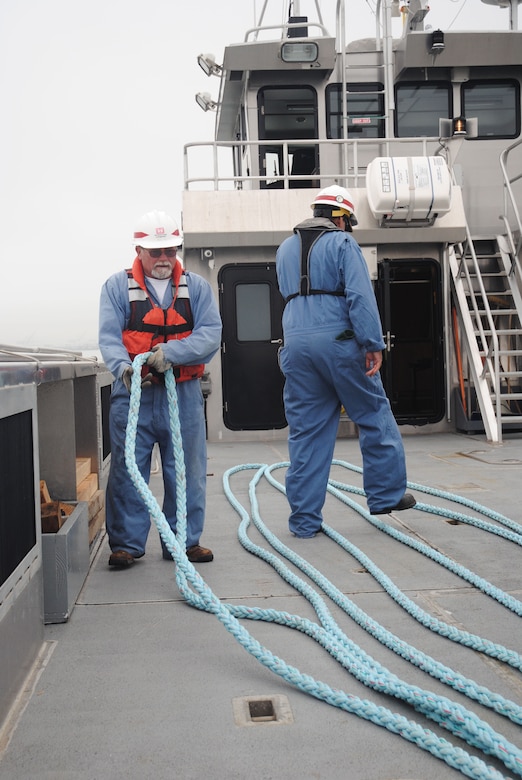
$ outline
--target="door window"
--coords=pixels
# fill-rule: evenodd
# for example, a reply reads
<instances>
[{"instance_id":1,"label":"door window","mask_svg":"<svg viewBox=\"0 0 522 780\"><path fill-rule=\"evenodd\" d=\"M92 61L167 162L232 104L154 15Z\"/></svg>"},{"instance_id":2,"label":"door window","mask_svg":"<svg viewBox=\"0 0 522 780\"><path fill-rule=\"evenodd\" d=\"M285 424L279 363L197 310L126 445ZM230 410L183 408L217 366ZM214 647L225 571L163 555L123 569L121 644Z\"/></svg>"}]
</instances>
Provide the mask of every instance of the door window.
<instances>
[{"instance_id":1,"label":"door window","mask_svg":"<svg viewBox=\"0 0 522 780\"><path fill-rule=\"evenodd\" d=\"M384 136L384 102L383 85L379 83L349 83L347 87L347 128L348 138L375 138ZM327 86L326 91L327 121L327 137L332 138L343 138L342 103L342 88L340 84L332 84Z\"/></svg>"}]
</instances>

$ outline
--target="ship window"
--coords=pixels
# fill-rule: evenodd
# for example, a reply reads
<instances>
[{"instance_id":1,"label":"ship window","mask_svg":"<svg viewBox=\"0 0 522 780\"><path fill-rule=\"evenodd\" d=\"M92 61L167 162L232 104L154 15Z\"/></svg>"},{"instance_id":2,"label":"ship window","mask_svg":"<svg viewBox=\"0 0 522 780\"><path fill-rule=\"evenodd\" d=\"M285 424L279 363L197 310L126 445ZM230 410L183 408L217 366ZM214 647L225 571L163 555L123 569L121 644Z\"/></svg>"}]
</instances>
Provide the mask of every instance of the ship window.
<instances>
[{"instance_id":1,"label":"ship window","mask_svg":"<svg viewBox=\"0 0 522 780\"><path fill-rule=\"evenodd\" d=\"M269 87L261 89L258 94L259 140L264 142L259 148L260 175L268 177L259 184L263 188L282 188L284 184L284 175L294 176L288 183L288 187L318 187L316 179L298 177L310 177L318 172L318 144L306 144L301 142L317 138L317 95L312 87ZM269 142L288 141L286 145Z\"/></svg>"},{"instance_id":2,"label":"ship window","mask_svg":"<svg viewBox=\"0 0 522 780\"><path fill-rule=\"evenodd\" d=\"M236 290L237 341L269 341L271 337L270 296L270 285L265 283L253 283L249 284L237 284Z\"/></svg>"},{"instance_id":3,"label":"ship window","mask_svg":"<svg viewBox=\"0 0 522 780\"><path fill-rule=\"evenodd\" d=\"M315 138L317 134L317 103L315 90L309 87L281 87L265 88L259 91L258 95L259 115L259 136L260 140L283 139L302 139Z\"/></svg>"},{"instance_id":4,"label":"ship window","mask_svg":"<svg viewBox=\"0 0 522 780\"><path fill-rule=\"evenodd\" d=\"M375 138L384 136L384 106L383 85L379 83L359 83L347 85L347 130L348 138ZM327 120L327 138L343 138L342 95L342 86L338 84L327 85L326 92Z\"/></svg>"},{"instance_id":5,"label":"ship window","mask_svg":"<svg viewBox=\"0 0 522 780\"><path fill-rule=\"evenodd\" d=\"M497 138L514 138L519 136L521 128L520 113L520 88L519 83L513 80L497 81L469 81L462 85L462 114L467 117L476 117L478 121L478 139Z\"/></svg>"},{"instance_id":6,"label":"ship window","mask_svg":"<svg viewBox=\"0 0 522 780\"><path fill-rule=\"evenodd\" d=\"M445 82L441 83L427 82L417 83L405 82L396 85L396 102L395 131L396 137L439 137L439 118L451 118L453 113L451 85Z\"/></svg>"}]
</instances>

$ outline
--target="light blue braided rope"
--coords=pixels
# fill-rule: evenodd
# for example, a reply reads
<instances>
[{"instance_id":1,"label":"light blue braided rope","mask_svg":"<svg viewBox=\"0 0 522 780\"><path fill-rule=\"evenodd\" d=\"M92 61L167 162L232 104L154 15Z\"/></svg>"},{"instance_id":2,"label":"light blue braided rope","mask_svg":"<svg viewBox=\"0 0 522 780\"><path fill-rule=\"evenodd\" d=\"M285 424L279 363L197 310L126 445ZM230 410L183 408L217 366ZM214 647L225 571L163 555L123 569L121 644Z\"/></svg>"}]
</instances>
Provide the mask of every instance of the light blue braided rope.
<instances>
[{"instance_id":1,"label":"light blue braided rope","mask_svg":"<svg viewBox=\"0 0 522 780\"><path fill-rule=\"evenodd\" d=\"M417 710L459 736L470 744L505 760L505 749L514 750L507 765L517 773L521 772L522 753L514 746L498 745L504 740L474 714L443 697L404 682L376 662L360 648L347 638L332 618L324 602L314 590L295 574L273 554L253 543L247 533L250 517L231 491L229 479L231 474L249 467L239 466L226 472L224 476L224 488L230 502L241 517L239 532L240 542L246 549L269 563L277 572L312 604L324 628L301 617L273 611L239 608L228 605L230 609L235 609L236 616L269 621L291 626L314 638L321 645L348 671L367 686L407 702ZM268 466L260 466L256 476L251 480L249 493L254 524L270 544L312 579L321 579L328 584L325 590L331 595L328 581L298 555L281 543L279 539L268 530L260 518L255 487ZM522 709L512 702L503 702L510 706L511 712L502 712L517 722L522 722Z\"/></svg>"},{"instance_id":2,"label":"light blue braided rope","mask_svg":"<svg viewBox=\"0 0 522 780\"><path fill-rule=\"evenodd\" d=\"M519 653L448 624L423 610L403 593L363 552L324 522L321 530L359 561L394 600L420 623L437 633L455 642L474 649L508 664L518 670L522 670L522 657ZM391 533L389 526L371 515L359 504L337 490L335 485L345 491L364 495L364 490L330 479L328 488L330 493L359 514L378 529L427 555L442 565L471 582L486 593L498 596L497 600L505 606L514 606L513 611L518 614L520 602L458 564L429 547L419 542L414 545L410 545L411 538L398 531ZM266 467L265 475L270 484L285 494L284 486L273 477L272 471L289 466L288 462ZM423 668L422 654L410 656L410 648L396 638L397 646L402 648L401 655L406 652L404 656ZM372 621L362 612L358 618L355 613L351 615L362 626L371 633ZM353 468L342 461L332 461L336 465ZM426 505L417 504L416 508ZM420 657L421 663L415 661Z\"/></svg>"},{"instance_id":3,"label":"light blue braided rope","mask_svg":"<svg viewBox=\"0 0 522 780\"><path fill-rule=\"evenodd\" d=\"M274 535L270 533L260 518L254 484L259 479L252 479L250 495L253 523L272 546L321 588L326 595L366 631L398 655L445 684L503 715L518 724L522 724L522 708L438 662L426 654L405 642L377 623L311 565L287 547ZM323 523L323 531L356 558L375 575L379 582L384 581L400 605L408 599L370 559L338 533ZM522 658L515 652L468 633L469 641L464 642L464 635L468 632L460 632L458 637L461 641L474 649L486 651L488 655L510 663L515 668L522 669ZM251 543L244 531L239 537L241 542L247 549L273 565L281 576L286 579L285 573L290 571L275 563L269 553L263 554ZM238 505L230 491L229 477L235 470L230 470L224 477L225 493L238 512ZM263 468L264 476L284 492L284 488L273 479L271 472L277 465ZM428 619L424 624L431 628L431 624ZM448 638L454 638L450 632ZM433 621L432 616L426 615Z\"/></svg>"},{"instance_id":4,"label":"light blue braided rope","mask_svg":"<svg viewBox=\"0 0 522 780\"><path fill-rule=\"evenodd\" d=\"M522 617L522 602L511 596L448 557L421 542L406 535L366 512L363 508L353 502L349 502L350 507L356 510L378 529L438 563L464 580L469 582L516 614ZM436 513L456 519L462 522L466 520L473 521L474 519L460 513L455 513L450 510L441 510L428 504L417 502L416 510ZM329 484L330 493L336 488L364 496L364 490L358 487L345 485L332 480ZM359 467L355 467L342 461L333 460L333 465L340 465L355 471L359 471ZM346 502L340 495L336 493L339 499ZM434 490L434 495L442 492ZM425 492L432 489L424 487ZM415 483L408 483L409 488ZM445 497L451 496L446 492Z\"/></svg>"},{"instance_id":5,"label":"light blue braided rope","mask_svg":"<svg viewBox=\"0 0 522 780\"><path fill-rule=\"evenodd\" d=\"M522 525L503 515L468 498L439 489L408 481L407 486L408 488L463 505L499 523L515 532L511 540L522 545ZM502 530L477 518L426 504L426 511L441 515L460 522L476 526L495 534ZM362 468L346 462L334 459L332 463L362 475ZM350 488L351 493L359 490ZM510 539L510 535L504 537Z\"/></svg>"},{"instance_id":6,"label":"light blue braided rope","mask_svg":"<svg viewBox=\"0 0 522 780\"><path fill-rule=\"evenodd\" d=\"M169 402L176 470L176 481L179 486L176 535L172 531L137 467L135 456L135 444L141 392L140 372L149 354L143 354L134 359L125 456L127 467L132 480L148 509L164 542L174 558L176 565L176 579L182 593L189 603L198 608L215 614L225 627L247 651L287 682L317 698L380 725L414 743L468 776L482 780L501 780L502 776L497 770L417 724L372 703L333 689L292 667L266 649L244 629L227 605L223 605L207 586L187 558L185 552L186 526L186 491L175 382L171 371L166 372L165 379ZM495 755L518 774L522 774L522 760L517 749L486 727L487 738L477 734L471 736L472 728L465 722L461 728L474 742L478 741L486 754Z\"/></svg>"}]
</instances>

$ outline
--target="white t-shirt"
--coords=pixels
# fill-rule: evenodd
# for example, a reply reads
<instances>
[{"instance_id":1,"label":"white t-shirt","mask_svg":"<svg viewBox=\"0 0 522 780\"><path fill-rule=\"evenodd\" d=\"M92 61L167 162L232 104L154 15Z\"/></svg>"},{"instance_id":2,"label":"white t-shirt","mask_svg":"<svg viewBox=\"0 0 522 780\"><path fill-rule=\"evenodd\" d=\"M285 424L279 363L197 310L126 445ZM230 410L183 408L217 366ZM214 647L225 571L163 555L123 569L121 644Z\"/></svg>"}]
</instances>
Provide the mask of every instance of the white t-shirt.
<instances>
[{"instance_id":1,"label":"white t-shirt","mask_svg":"<svg viewBox=\"0 0 522 780\"><path fill-rule=\"evenodd\" d=\"M165 279L158 279L150 277L147 277L148 282L150 283L154 290L157 298L161 305L163 301L166 290L171 280L170 277Z\"/></svg>"}]
</instances>

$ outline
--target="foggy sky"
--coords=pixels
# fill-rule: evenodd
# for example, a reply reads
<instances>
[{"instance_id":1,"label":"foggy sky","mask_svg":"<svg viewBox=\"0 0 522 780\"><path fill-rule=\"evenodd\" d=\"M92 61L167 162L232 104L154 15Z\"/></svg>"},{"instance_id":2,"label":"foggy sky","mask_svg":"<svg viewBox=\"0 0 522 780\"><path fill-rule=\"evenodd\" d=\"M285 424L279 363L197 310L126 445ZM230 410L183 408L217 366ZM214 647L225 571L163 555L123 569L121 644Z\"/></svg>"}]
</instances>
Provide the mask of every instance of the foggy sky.
<instances>
[{"instance_id":1,"label":"foggy sky","mask_svg":"<svg viewBox=\"0 0 522 780\"><path fill-rule=\"evenodd\" d=\"M207 78L196 62L199 52L212 52L221 63L224 44L242 42L246 30L254 25L254 4L248 0L228 0L224 3L202 0L195 4L164 0L3 0L0 4L0 223L2 234L3 297L0 312L0 344L73 348L96 347L99 289L109 275L131 264L134 255L131 241L135 222L146 210L163 209L180 221L184 142L213 139L214 113L201 111L194 101L196 91L209 92L217 99L219 79ZM508 14L474 0L431 0L431 12L425 22L445 30L455 18L454 29L472 26L507 29ZM375 25L367 9L375 7L375 0L346 0L348 39L374 34ZM273 22L283 22L282 3L273 2ZM336 0L325 0L322 4L326 25L331 17L324 9L335 9ZM301 13L308 13L306 1L301 1Z\"/></svg>"}]
</instances>

